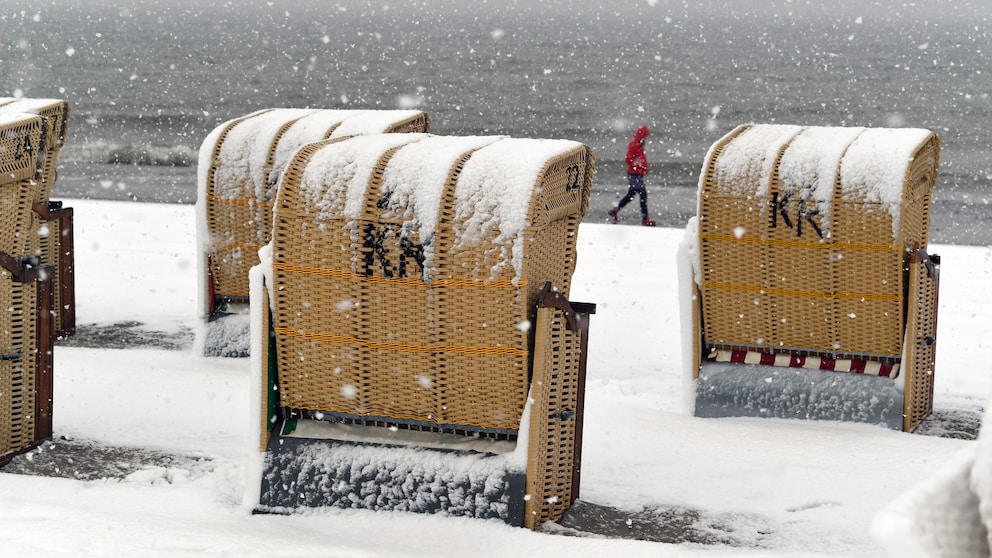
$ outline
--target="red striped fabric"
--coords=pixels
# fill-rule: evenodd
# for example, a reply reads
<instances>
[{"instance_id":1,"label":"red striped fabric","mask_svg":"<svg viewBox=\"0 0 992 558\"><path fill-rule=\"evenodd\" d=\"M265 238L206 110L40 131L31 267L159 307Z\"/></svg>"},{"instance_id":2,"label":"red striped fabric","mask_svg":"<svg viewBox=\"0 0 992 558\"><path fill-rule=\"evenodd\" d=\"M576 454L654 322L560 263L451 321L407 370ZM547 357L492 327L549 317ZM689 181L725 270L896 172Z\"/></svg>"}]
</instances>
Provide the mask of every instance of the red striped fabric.
<instances>
[{"instance_id":1,"label":"red striped fabric","mask_svg":"<svg viewBox=\"0 0 992 558\"><path fill-rule=\"evenodd\" d=\"M789 353L766 353L758 351L728 350L711 350L709 359L718 362L742 363L799 368L804 368L874 375L885 377L897 377L899 370L899 364L858 359L836 359L828 357L805 356Z\"/></svg>"}]
</instances>

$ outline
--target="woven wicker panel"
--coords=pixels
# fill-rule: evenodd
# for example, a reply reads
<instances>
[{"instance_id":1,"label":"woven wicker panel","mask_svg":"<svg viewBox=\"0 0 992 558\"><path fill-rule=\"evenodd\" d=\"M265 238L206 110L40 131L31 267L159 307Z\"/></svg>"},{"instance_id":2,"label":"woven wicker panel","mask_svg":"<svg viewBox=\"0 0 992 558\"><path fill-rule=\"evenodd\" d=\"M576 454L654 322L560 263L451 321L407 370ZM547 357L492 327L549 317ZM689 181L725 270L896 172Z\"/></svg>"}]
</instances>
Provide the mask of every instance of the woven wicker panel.
<instances>
[{"instance_id":1,"label":"woven wicker panel","mask_svg":"<svg viewBox=\"0 0 992 558\"><path fill-rule=\"evenodd\" d=\"M45 154L39 179L41 183L36 201L45 202L49 200L54 183L57 178L57 164L59 152L65 141L68 123L71 113L71 109L68 101L52 99L20 99L12 103L0 106L0 114L15 113L35 114L42 117L46 122L46 139L44 148Z\"/></svg>"},{"instance_id":2,"label":"woven wicker panel","mask_svg":"<svg viewBox=\"0 0 992 558\"><path fill-rule=\"evenodd\" d=\"M588 203L595 161L589 148L579 146L548 161L539 176L527 218L531 226L526 228L522 244L527 252L518 278L513 266L503 265L504 253L496 241L494 230L488 242L458 247L459 229L466 225L455 215L438 227L438 246L452 246L439 258L438 277L449 280L483 283L478 287L446 290L439 294L436 305L439 324L444 337L456 336L470 346L491 346L496 339L500 351L485 355L445 355L441 366L448 388L445 403L450 409L452 401L464 402L457 424L486 425L516 428L528 390L528 331L520 324L533 323L536 304L543 284L550 280L563 294L568 295L575 263L575 243L579 222ZM492 404L468 406L465 402L487 398ZM481 311L488 308L500 308L501 312Z\"/></svg>"},{"instance_id":3,"label":"woven wicker panel","mask_svg":"<svg viewBox=\"0 0 992 558\"><path fill-rule=\"evenodd\" d=\"M325 410L386 417L398 407L425 408L416 400L425 396L433 398L427 378L403 375L401 384L421 387L416 393L403 395L407 400L397 400L387 387L378 386L384 379L371 374L391 347L429 347L431 339L422 325L415 327L405 319L404 304L423 300L426 291L420 283L400 274L401 261L392 249L394 222L379 223L374 217L383 169L397 146L383 145L374 156L368 182L364 184L359 219L344 217L344 200L338 199L320 222L309 212L314 206L302 182L313 157L328 157L366 140L340 138L305 146L286 170L279 196L274 233L274 259L276 292L274 323L278 342L281 405L300 409ZM405 370L424 369L422 363L431 353L411 351L386 370L395 377ZM382 400L370 400L368 394L378 388L384 390ZM414 411L402 416L415 420L424 419ZM397 138L397 142L410 142L420 137Z\"/></svg>"},{"instance_id":4,"label":"woven wicker panel","mask_svg":"<svg viewBox=\"0 0 992 558\"><path fill-rule=\"evenodd\" d=\"M834 346L822 349L848 354L887 355L897 359L901 356L905 323L903 313L905 304L903 267L904 257L903 251L890 246L870 245L838 245L833 254L833 272L837 277L833 300L836 317L836 329L833 339Z\"/></svg>"},{"instance_id":5,"label":"woven wicker panel","mask_svg":"<svg viewBox=\"0 0 992 558\"><path fill-rule=\"evenodd\" d=\"M68 122L71 112L68 102L62 100L46 99L20 99L15 102L0 107L0 114L17 112L37 115L43 118L45 125L45 139L39 171L35 177L37 184L24 184L23 186L33 191L33 201L42 207L47 206L53 187L58 175L57 170L58 157L65 140ZM44 218L32 212L30 230L26 236L20 255L40 256L42 265L52 265L58 271L57 260L52 260L51 256L58 253L59 237L51 235L51 228ZM60 292L58 272L54 278L56 295ZM61 316L56 316L58 328Z\"/></svg>"},{"instance_id":6,"label":"woven wicker panel","mask_svg":"<svg viewBox=\"0 0 992 558\"><path fill-rule=\"evenodd\" d=\"M32 179L26 179L10 184L0 186L0 250L16 257L20 257L37 254L31 247L33 239L37 238L33 208L38 182Z\"/></svg>"},{"instance_id":7,"label":"woven wicker panel","mask_svg":"<svg viewBox=\"0 0 992 558\"><path fill-rule=\"evenodd\" d=\"M214 282L214 293L228 297L248 297L247 270L258 263L257 250L271 240L272 208L283 172L296 150L305 145L327 138L345 122L365 119L374 120L375 131L426 131L430 121L426 114L414 111L373 111L268 109L225 123L213 149L213 158L206 185L207 228L211 237L210 269ZM351 124L352 129L361 129L362 122Z\"/></svg>"},{"instance_id":8,"label":"woven wicker panel","mask_svg":"<svg viewBox=\"0 0 992 558\"><path fill-rule=\"evenodd\" d=\"M795 127L764 127L759 133L788 140L770 147L747 144L754 150L749 159L736 150L733 163L741 168L735 173L716 171L725 150L750 129L742 126L713 145L702 175L699 202L703 337L708 345L744 346L770 350L796 350L897 359L901 354L903 330L905 240L925 238L928 232L919 229L928 221L929 201L935 175L939 141L932 134L916 151L911 163L905 160L907 177L898 232L891 209L876 200L854 200L841 178L840 166L848 146L865 132L860 129L807 128L794 135ZM780 168L790 149L802 149L803 162L826 164L812 175L814 183L795 183L780 176ZM812 132L819 138L836 138L821 161L810 149L810 142L795 148ZM833 169L829 182L819 183ZM821 199L833 187L830 200Z\"/></svg>"},{"instance_id":9,"label":"woven wicker panel","mask_svg":"<svg viewBox=\"0 0 992 558\"><path fill-rule=\"evenodd\" d=\"M932 411L935 373L936 336L939 281L939 267L916 256L910 265L909 278L910 297L916 303L909 306L907 339L910 344L906 351L907 359L906 366L907 374L906 393L904 401L904 431L910 432L915 430Z\"/></svg>"},{"instance_id":10,"label":"woven wicker panel","mask_svg":"<svg viewBox=\"0 0 992 558\"><path fill-rule=\"evenodd\" d=\"M560 519L572 502L573 482L573 470L576 440L576 420L568 414L577 409L581 332L568 330L563 313L559 309L541 308L537 313L535 325L534 369L531 396L533 400L528 441L527 493L529 497L525 504L524 526L532 529L545 522Z\"/></svg>"},{"instance_id":11,"label":"woven wicker panel","mask_svg":"<svg viewBox=\"0 0 992 558\"><path fill-rule=\"evenodd\" d=\"M17 112L37 115L43 118L45 123L45 136L43 160L36 178L38 184L34 188L34 202L42 207L46 207L58 176L57 167L59 153L65 142L71 110L70 104L66 101L55 99L20 99L0 106L0 114ZM54 275L55 308L62 309L61 294L63 290L61 278L62 268L59 264L61 249L60 227L58 221L49 221L37 213L33 213L31 227L23 255L39 256L41 265L53 266ZM62 324L65 312L57 311L54 317L56 330L62 330L67 324Z\"/></svg>"},{"instance_id":12,"label":"woven wicker panel","mask_svg":"<svg viewBox=\"0 0 992 558\"><path fill-rule=\"evenodd\" d=\"M25 448L35 441L35 401L36 305L35 282L20 283L13 280L9 271L0 268L0 301L8 311L0 313L0 366L0 415L0 455Z\"/></svg>"},{"instance_id":13,"label":"woven wicker panel","mask_svg":"<svg viewBox=\"0 0 992 558\"><path fill-rule=\"evenodd\" d=\"M46 122L42 117L18 114L0 116L0 121L7 122L0 127L0 168L3 172L0 189L0 249L10 255L19 257L31 254L31 242L37 240L32 204L37 199L40 183L37 178L43 162Z\"/></svg>"},{"instance_id":14,"label":"woven wicker panel","mask_svg":"<svg viewBox=\"0 0 992 558\"><path fill-rule=\"evenodd\" d=\"M927 249L930 224L930 211L933 192L936 182L940 156L941 140L937 135L931 135L914 153L907 173L905 197L901 210L901 218L900 229L902 233L901 244L908 249L915 247Z\"/></svg>"},{"instance_id":15,"label":"woven wicker panel","mask_svg":"<svg viewBox=\"0 0 992 558\"><path fill-rule=\"evenodd\" d=\"M303 147L286 170L277 203L274 230L274 326L277 333L281 406L479 428L517 429L528 389L528 331L521 324L530 319L540 286L548 279L568 286L575 263L575 233L588 202L593 160L584 145L547 161L539 174L528 210L532 224L523 234L528 256L519 278L512 267L499 268L492 238L482 239L477 245L457 247L455 192L464 165L480 147L479 138L464 138L464 153L445 157L435 194L436 228L409 220L410 207L397 205L392 193L384 190L384 175L401 171L391 161L413 162L397 153L404 149L420 149L445 139L413 134L409 138L363 137L322 142ZM352 182L348 193L315 193L302 186L313 178L340 180L342 169L353 169L356 156L365 158L367 185ZM353 188L361 188L361 208L349 206L357 201Z\"/></svg>"},{"instance_id":16,"label":"woven wicker panel","mask_svg":"<svg viewBox=\"0 0 992 558\"><path fill-rule=\"evenodd\" d=\"M5 396L0 398L0 455L20 449L30 439L26 432L33 429L24 423L30 416L26 417L24 411L24 398L26 391L24 386L23 369L19 361L12 359L1 359L0 364L0 390ZM16 349L14 326L15 312L0 312L0 355L13 355ZM12 277L8 271L0 269L0 302L7 308L13 307Z\"/></svg>"},{"instance_id":17,"label":"woven wicker panel","mask_svg":"<svg viewBox=\"0 0 992 558\"><path fill-rule=\"evenodd\" d=\"M47 205L53 188L58 176L57 168L59 153L65 141L71 110L68 101L52 99L21 99L16 102L0 107L0 114L7 112L19 112L39 115L44 118L46 126L44 156L39 173L36 177L38 184L35 190L35 202L43 206ZM32 234L28 237L27 254L42 257L41 265L51 265L58 269L56 260L46 259L52 252L57 253L57 246L52 250L50 245L57 244L59 238L50 236L50 229L44 218L33 214ZM56 275L55 286L59 285L59 280Z\"/></svg>"},{"instance_id":18,"label":"woven wicker panel","mask_svg":"<svg viewBox=\"0 0 992 558\"><path fill-rule=\"evenodd\" d=\"M272 166L279 137L295 122L310 112L300 110L265 110L227 123L214 148L215 157L208 176L207 195L207 220L211 241L210 259L215 293L235 297L248 297L247 271L258 263L257 250L267 242L267 228L271 222L271 192L265 180Z\"/></svg>"},{"instance_id":19,"label":"woven wicker panel","mask_svg":"<svg viewBox=\"0 0 992 558\"><path fill-rule=\"evenodd\" d=\"M45 121L41 117L23 114L0 115L0 185L5 185L36 177L38 171L43 161L43 144L46 130Z\"/></svg>"},{"instance_id":20,"label":"woven wicker panel","mask_svg":"<svg viewBox=\"0 0 992 558\"><path fill-rule=\"evenodd\" d=\"M741 200L712 196L704 199L701 205L707 216L706 224L709 231L701 245L703 282L707 287L707 296L702 299L712 311L707 314L705 338L716 342L733 344L756 345L764 344L763 332L771 316L770 299L759 295L771 271L766 266L727 266L724 262L736 261L757 262L768 261L768 246L759 242L741 242L732 231L740 224L740 220L731 217L738 214L755 218L757 212L748 211L742 204Z\"/></svg>"},{"instance_id":21,"label":"woven wicker panel","mask_svg":"<svg viewBox=\"0 0 992 558\"><path fill-rule=\"evenodd\" d=\"M740 165L732 180L717 170L720 159L733 141L747 131L747 127L738 127L711 147L704 174L699 202L700 248L703 278L705 339L709 342L738 346L766 345L775 341L773 317L775 301L769 289L777 284L772 278L771 264L775 261L774 246L763 237L768 220L776 214L769 210L772 197L769 193L771 183L763 183L762 170L768 164L764 160L771 157L776 167L787 144L768 152L757 153L744 165ZM743 265L727 265L731 262L749 262ZM741 194L763 192L763 195Z\"/></svg>"},{"instance_id":22,"label":"woven wicker panel","mask_svg":"<svg viewBox=\"0 0 992 558\"><path fill-rule=\"evenodd\" d=\"M244 296L235 293L241 273L247 271L241 261L242 249L237 243L238 239L235 231L243 236L246 228L243 224L249 221L247 206L249 202L239 197L227 197L216 194L217 172L225 163L221 156L221 150L228 135L237 124L246 119L268 112L267 109L223 123L216 131L218 137L212 146L202 145L200 165L206 165L206 169L201 169L205 184L201 184L207 232L210 238L210 261L209 272L212 278L214 291L234 296ZM208 161L203 161L203 154L209 150Z\"/></svg>"}]
</instances>

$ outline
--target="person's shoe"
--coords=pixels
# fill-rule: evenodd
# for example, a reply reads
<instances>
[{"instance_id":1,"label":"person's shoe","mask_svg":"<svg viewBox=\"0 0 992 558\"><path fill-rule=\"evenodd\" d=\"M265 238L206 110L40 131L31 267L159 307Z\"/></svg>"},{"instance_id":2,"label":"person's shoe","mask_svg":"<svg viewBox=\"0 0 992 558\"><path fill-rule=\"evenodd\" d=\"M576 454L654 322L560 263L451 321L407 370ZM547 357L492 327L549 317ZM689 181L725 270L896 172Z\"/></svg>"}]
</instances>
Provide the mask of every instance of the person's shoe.
<instances>
[{"instance_id":1,"label":"person's shoe","mask_svg":"<svg viewBox=\"0 0 992 558\"><path fill-rule=\"evenodd\" d=\"M645 218L642 218L642 225L645 226L652 227L656 226L656 225L655 221L647 217L643 217Z\"/></svg>"},{"instance_id":2,"label":"person's shoe","mask_svg":"<svg viewBox=\"0 0 992 558\"><path fill-rule=\"evenodd\" d=\"M611 218L613 223L618 223L619 221L618 213L616 208L613 208L608 211L608 214Z\"/></svg>"}]
</instances>

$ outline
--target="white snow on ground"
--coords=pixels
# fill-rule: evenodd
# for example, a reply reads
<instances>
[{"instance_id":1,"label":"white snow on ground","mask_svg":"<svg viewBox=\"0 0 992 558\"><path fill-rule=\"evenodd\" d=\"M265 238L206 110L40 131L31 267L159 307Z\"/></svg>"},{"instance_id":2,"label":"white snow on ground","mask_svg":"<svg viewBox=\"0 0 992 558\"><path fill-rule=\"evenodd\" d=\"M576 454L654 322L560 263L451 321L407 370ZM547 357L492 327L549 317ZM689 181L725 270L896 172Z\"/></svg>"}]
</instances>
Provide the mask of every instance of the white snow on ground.
<instances>
[{"instance_id":1,"label":"white snow on ground","mask_svg":"<svg viewBox=\"0 0 992 558\"><path fill-rule=\"evenodd\" d=\"M203 358L186 351L57 348L55 356L55 431L59 435L212 457L205 470L150 470L124 480L79 481L0 473L0 555L24 557L221 556L253 557L310 556L360 557L567 556L880 556L884 550L871 533L898 532L897 519L878 513L942 467L961 462L961 452L973 452L977 442L911 435L866 425L751 419L698 419L684 413L676 255L682 230L582 224L578 237L579 261L570 299L599 305L591 321L581 499L637 511L641 506L680 505L718 517L743 540L761 541L758 548L715 547L558 536L509 527L498 522L396 513L318 511L299 516L253 515L242 505L249 441L250 359ZM75 208L78 316L80 324L138 320L159 331L193 327L197 316L194 207L72 200L65 205ZM992 248L937 245L929 248L943 257L935 398L938 407L979 406L989 394L992 365L987 357L992 299L982 296L992 273Z\"/></svg>"}]
</instances>

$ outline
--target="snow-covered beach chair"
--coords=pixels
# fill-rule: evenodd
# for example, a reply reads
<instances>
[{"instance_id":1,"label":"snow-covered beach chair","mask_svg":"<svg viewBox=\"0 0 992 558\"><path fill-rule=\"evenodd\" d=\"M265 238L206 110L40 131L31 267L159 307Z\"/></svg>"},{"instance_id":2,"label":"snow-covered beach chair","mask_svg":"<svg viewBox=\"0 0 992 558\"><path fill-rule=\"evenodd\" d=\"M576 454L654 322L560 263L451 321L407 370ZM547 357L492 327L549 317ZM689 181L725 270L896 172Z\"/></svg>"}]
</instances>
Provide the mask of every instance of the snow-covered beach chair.
<instances>
[{"instance_id":1,"label":"snow-covered beach chair","mask_svg":"<svg viewBox=\"0 0 992 558\"><path fill-rule=\"evenodd\" d=\"M29 238L34 232L32 217L33 202L44 164L47 121L39 115L12 113L0 115L0 304L6 310L0 313L0 465L52 434L52 350L54 344L52 267L41 267L37 258L27 254Z\"/></svg>"},{"instance_id":2,"label":"snow-covered beach chair","mask_svg":"<svg viewBox=\"0 0 992 558\"><path fill-rule=\"evenodd\" d=\"M256 408L262 462L259 482L248 487L257 510L277 512L316 506L423 512L498 519L529 527L560 517L578 495L585 346L592 305L566 301L576 260L576 232L589 203L594 165L592 150L577 142L486 137L447 137L422 134L385 134L326 140L301 148L284 173L276 202L272 246L251 274L252 362L258 379Z\"/></svg>"},{"instance_id":3,"label":"snow-covered beach chair","mask_svg":"<svg viewBox=\"0 0 992 558\"><path fill-rule=\"evenodd\" d=\"M307 144L330 138L372 133L429 132L430 118L425 112L410 110L327 110L286 108L262 110L221 124L210 133L201 146L198 165L198 193L196 207L200 258L199 293L200 306L205 319L211 321L204 333L204 351L210 356L245 356L247 323L244 315L239 323L213 324L214 319L243 314L248 300L248 270L258 263L257 250L271 241L272 209L281 176L296 150Z\"/></svg>"},{"instance_id":4,"label":"snow-covered beach chair","mask_svg":"<svg viewBox=\"0 0 992 558\"><path fill-rule=\"evenodd\" d=\"M928 130L807 127L780 125L745 125L734 130L711 146L700 178L698 214L687 229L683 252L687 270L682 277L686 332L684 351L688 372L695 381L695 413L701 416L757 416L868 422L913 432L932 410L939 258L926 254L931 198L939 161L940 139Z\"/></svg>"},{"instance_id":5,"label":"snow-covered beach chair","mask_svg":"<svg viewBox=\"0 0 992 558\"><path fill-rule=\"evenodd\" d=\"M54 326L59 337L71 335L75 330L75 302L73 210L60 202L51 200L51 193L58 176L57 167L59 154L65 142L71 107L67 101L59 99L0 97L0 115L23 113L41 116L46 124L43 158L36 180L37 184L34 193L32 234L27 237L27 254L40 258L42 265L52 266L54 273L55 319Z\"/></svg>"}]
</instances>

